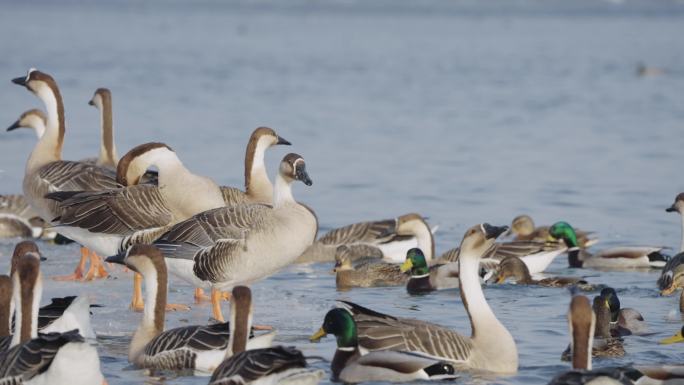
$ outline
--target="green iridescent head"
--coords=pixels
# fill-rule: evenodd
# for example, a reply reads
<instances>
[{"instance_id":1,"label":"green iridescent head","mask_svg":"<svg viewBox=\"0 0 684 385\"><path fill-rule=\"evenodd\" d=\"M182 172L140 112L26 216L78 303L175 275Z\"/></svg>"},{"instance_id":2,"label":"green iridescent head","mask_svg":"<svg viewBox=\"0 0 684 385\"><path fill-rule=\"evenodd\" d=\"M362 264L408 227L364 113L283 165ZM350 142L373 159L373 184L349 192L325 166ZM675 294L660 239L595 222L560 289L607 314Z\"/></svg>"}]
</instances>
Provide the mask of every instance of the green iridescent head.
<instances>
[{"instance_id":1,"label":"green iridescent head","mask_svg":"<svg viewBox=\"0 0 684 385\"><path fill-rule=\"evenodd\" d=\"M429 273L429 268L426 261L425 257L421 249L417 248L411 248L407 253L405 262L401 265L400 269L402 272L411 271L411 276L424 275Z\"/></svg>"},{"instance_id":2,"label":"green iridescent head","mask_svg":"<svg viewBox=\"0 0 684 385\"><path fill-rule=\"evenodd\" d=\"M329 311L326 315L322 326L315 334L310 337L310 341L317 341L321 338L329 334L332 334L336 336L338 347L356 347L358 342L357 337L357 328L354 320L351 314L346 310L342 308L336 308Z\"/></svg>"},{"instance_id":3,"label":"green iridescent head","mask_svg":"<svg viewBox=\"0 0 684 385\"><path fill-rule=\"evenodd\" d=\"M566 222L563 221L554 223L549 229L549 235L555 240L562 239L569 248L578 247L577 237L575 231L571 225Z\"/></svg>"}]
</instances>

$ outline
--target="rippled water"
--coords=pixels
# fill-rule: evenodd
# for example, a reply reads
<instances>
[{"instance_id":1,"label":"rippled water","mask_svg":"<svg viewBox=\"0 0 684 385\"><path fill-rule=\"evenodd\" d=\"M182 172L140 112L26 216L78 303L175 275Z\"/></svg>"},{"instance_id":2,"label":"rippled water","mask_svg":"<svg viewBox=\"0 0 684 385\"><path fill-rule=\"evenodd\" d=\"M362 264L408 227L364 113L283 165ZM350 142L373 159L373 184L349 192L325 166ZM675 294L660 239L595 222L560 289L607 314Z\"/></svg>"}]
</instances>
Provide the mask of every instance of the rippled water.
<instances>
[{"instance_id":1,"label":"rippled water","mask_svg":"<svg viewBox=\"0 0 684 385\"><path fill-rule=\"evenodd\" d=\"M519 213L529 213L542 224L562 219L600 234L600 247L629 244L679 245L679 219L663 211L684 187L680 169L684 139L684 49L684 3L673 1L456 1L298 1L294 2L260 1L224 2L130 1L4 2L0 7L0 113L8 126L25 110L39 105L36 98L8 81L33 66L53 74L62 88L67 114L66 159L93 156L98 142L98 114L87 103L96 87L107 86L113 91L116 134L119 153L144 141L163 141L173 147L189 168L225 184L241 186L244 148L249 134L258 125L269 125L294 144L291 150L304 155L314 186L296 186L295 195L316 210L323 230L360 220L386 218L416 210L440 227L436 238L438 252L457 245L467 226L484 221L503 225ZM314 345L306 341L336 299L349 299L386 313L435 321L468 334L468 320L455 290L410 298L403 288L379 288L337 292L328 265L294 266L254 285L256 322L277 326L279 342L298 345L306 354L332 357L333 338ZM566 290L505 285L484 289L490 304L518 342L520 372L512 377L474 378L466 374L460 383L540 384L568 366L558 360L568 341L565 314L569 300ZM85 284L47 282L47 296L89 292L94 302L106 305L93 314L105 373L111 385L149 383L204 384L207 378L149 378L126 364L127 342L141 315L124 311L131 293L129 276L117 271L114 279ZM562 257L553 264L550 273L587 275L589 280L616 286L624 306L639 308L651 326L654 336L626 338L626 357L597 364L682 362L681 346L659 346L655 342L680 328L680 322L665 320L678 299L659 297L655 288L656 272L567 271ZM35 141L31 133L0 134L0 192L19 192L25 159ZM73 268L78 248L43 245L46 275L65 274ZM209 305L196 305L191 312L169 314L168 327L207 322ZM190 302L193 288L172 278L171 301ZM639 62L666 70L663 76L638 78L635 71ZM267 155L272 171L287 149L275 149ZM2 271L13 244L2 243Z\"/></svg>"}]
</instances>

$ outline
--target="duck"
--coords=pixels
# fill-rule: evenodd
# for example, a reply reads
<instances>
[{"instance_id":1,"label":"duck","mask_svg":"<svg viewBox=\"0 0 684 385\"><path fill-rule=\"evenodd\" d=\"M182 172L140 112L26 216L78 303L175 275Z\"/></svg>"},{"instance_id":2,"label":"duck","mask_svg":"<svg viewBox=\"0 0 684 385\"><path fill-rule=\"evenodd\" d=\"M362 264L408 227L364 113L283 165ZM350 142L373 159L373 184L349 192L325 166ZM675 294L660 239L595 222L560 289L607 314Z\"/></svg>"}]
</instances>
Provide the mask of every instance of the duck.
<instances>
[{"instance_id":1,"label":"duck","mask_svg":"<svg viewBox=\"0 0 684 385\"><path fill-rule=\"evenodd\" d=\"M643 374L630 367L616 368L604 368L592 370L593 343L597 318L587 297L580 295L574 295L571 300L567 317L571 337L570 342L571 360L573 369L556 375L548 384L552 385L575 384L604 384L608 385L617 384L633 384L636 379L643 377Z\"/></svg>"},{"instance_id":2,"label":"duck","mask_svg":"<svg viewBox=\"0 0 684 385\"><path fill-rule=\"evenodd\" d=\"M116 180L116 175L112 170L82 162L62 160L62 147L64 140L65 128L64 107L61 95L57 84L51 76L45 73L31 68L25 77L19 77L12 80L15 84L23 86L40 99L44 103L47 114L45 131L35 146L28 159L23 180L23 193L30 206L44 220L49 223L59 215L57 202L45 198L46 193L58 191L95 191L120 187ZM89 255L92 264L84 277L95 278L106 275L106 270L102 267L100 258L82 248L81 253L81 260L73 274L62 278L70 280L82 279L84 275L83 267Z\"/></svg>"},{"instance_id":3,"label":"duck","mask_svg":"<svg viewBox=\"0 0 684 385\"><path fill-rule=\"evenodd\" d=\"M600 295L594 297L592 306L594 318L593 326L594 330L592 341L592 357L620 357L624 356L625 352L622 340L618 338L614 338L611 332L610 318L611 316L609 303L606 297ZM569 362L572 358L572 349L570 345L562 354L561 360Z\"/></svg>"},{"instance_id":4,"label":"duck","mask_svg":"<svg viewBox=\"0 0 684 385\"><path fill-rule=\"evenodd\" d=\"M362 261L352 266L353 253L351 249L348 245L339 245L336 251L336 263L333 271L336 275L336 285L338 289L346 289L354 287L398 286L403 285L409 280L408 276L400 271L400 266L382 261L368 260Z\"/></svg>"},{"instance_id":5,"label":"duck","mask_svg":"<svg viewBox=\"0 0 684 385\"><path fill-rule=\"evenodd\" d=\"M421 249L417 248L412 248L407 253L405 261L400 268L401 272L407 273L410 272L410 277L406 285L408 294L422 294L433 291L455 288L459 287L459 268L458 263L453 262L444 264L434 265L430 267Z\"/></svg>"},{"instance_id":6,"label":"duck","mask_svg":"<svg viewBox=\"0 0 684 385\"><path fill-rule=\"evenodd\" d=\"M405 350L396 350L374 351L363 353L358 340L358 329L352 313L343 308L334 308L327 313L320 329L310 337L311 342L316 342L329 334L333 334L337 341L337 348L331 364L332 380L347 383L356 383L372 381L393 382L406 382L422 380L441 380L454 379L456 371L453 363L413 351Z\"/></svg>"},{"instance_id":7,"label":"duck","mask_svg":"<svg viewBox=\"0 0 684 385\"><path fill-rule=\"evenodd\" d=\"M580 254L580 249L578 245L577 238L574 228L568 222L560 221L552 225L549 230L549 235L552 240L563 240L568 248L568 262L570 267L575 268L612 268L616 269L625 268L639 268L662 267L666 264L666 258L661 252L665 247L630 246L626 247L616 247L602 250L594 254L590 254L586 252Z\"/></svg>"},{"instance_id":8,"label":"duck","mask_svg":"<svg viewBox=\"0 0 684 385\"><path fill-rule=\"evenodd\" d=\"M0 383L18 383L69 385L78 385L107 384L100 370L100 363L97 350L84 339L77 330L37 334L38 315L37 310L42 293L42 276L40 270L40 259L38 253L28 252L20 258L16 266L17 270L13 278L13 300L16 304L15 309L16 324L10 348L0 354Z\"/></svg>"},{"instance_id":9,"label":"duck","mask_svg":"<svg viewBox=\"0 0 684 385\"><path fill-rule=\"evenodd\" d=\"M143 317L130 343L128 357L129 362L141 368L161 370L193 370L201 374L208 374L218 367L230 349L230 339L235 337L234 328L236 315L251 318L251 301L231 301L231 313L232 321L207 326L196 325L164 330L168 277L166 264L160 250L151 245L138 244L131 247L125 255L118 255L107 258L108 262L122 264L142 275L145 281L146 297ZM246 344L251 348L269 347L276 333L272 332L250 338Z\"/></svg>"},{"instance_id":10,"label":"duck","mask_svg":"<svg viewBox=\"0 0 684 385\"><path fill-rule=\"evenodd\" d=\"M425 251L427 259L431 260L434 256L434 242L433 233L437 228L430 228L424 217L416 213L408 213L393 219L387 219L374 221L360 222L331 230L317 240L297 259L296 263L327 262L335 260L336 251L338 246L345 245L349 248L353 261L368 257L381 258L390 263L402 263L408 250L414 247L418 247Z\"/></svg>"},{"instance_id":11,"label":"duck","mask_svg":"<svg viewBox=\"0 0 684 385\"><path fill-rule=\"evenodd\" d=\"M510 227L510 232L515 236L513 240L520 241L532 241L545 242L548 237L548 232L549 226L542 226L536 227L532 218L528 215L520 215L514 218ZM590 238L591 232L587 232L576 229L576 233L579 246L582 248L587 248L598 242L598 238Z\"/></svg>"},{"instance_id":12,"label":"duck","mask_svg":"<svg viewBox=\"0 0 684 385\"><path fill-rule=\"evenodd\" d=\"M309 207L296 201L292 194L292 183L298 180L308 186L312 185L304 159L299 154L289 153L281 160L275 184L273 206L258 204L224 207L203 212L177 224L154 242L164 255L169 270L175 275L198 287L212 287L212 314L219 322L223 319L217 290L227 290L237 285L252 282L270 275L293 262L314 241L318 228L317 216Z\"/></svg>"},{"instance_id":13,"label":"duck","mask_svg":"<svg viewBox=\"0 0 684 385\"><path fill-rule=\"evenodd\" d=\"M460 368L506 374L516 373L518 368L518 356L516 344L508 329L498 320L485 298L480 284L479 269L480 258L501 234L507 230L507 226L494 226L485 223L468 228L462 240L460 247L459 269L460 293L465 309L469 316L472 332L470 338L442 326L419 320L399 318L377 312L347 301L340 301L351 312L358 328L359 346L367 351L385 350L408 350L428 355L433 358L456 364Z\"/></svg>"},{"instance_id":14,"label":"duck","mask_svg":"<svg viewBox=\"0 0 684 385\"><path fill-rule=\"evenodd\" d=\"M621 304L615 289L611 287L606 287L601 290L600 294L601 298L607 302L609 306L611 314L610 324L612 336L641 335L645 335L650 334L648 325L641 314L636 310L632 308L621 308Z\"/></svg>"},{"instance_id":15,"label":"duck","mask_svg":"<svg viewBox=\"0 0 684 385\"><path fill-rule=\"evenodd\" d=\"M516 284L523 285L536 285L548 287L559 287L576 286L580 289L590 291L595 289L595 286L591 285L586 281L580 278L574 277L549 277L538 280L532 278L528 268L522 260L515 256L510 256L503 259L497 267L493 275L488 282L494 282L497 284L501 284L505 282L510 278L514 280Z\"/></svg>"},{"instance_id":16,"label":"duck","mask_svg":"<svg viewBox=\"0 0 684 385\"><path fill-rule=\"evenodd\" d=\"M673 293L679 288L684 287L684 253L679 253L668 261L662 271L660 276L657 281L657 284L660 291L660 295L665 296L671 295ZM679 310L681 314L684 314L684 290L682 290L680 294L679 303Z\"/></svg>"},{"instance_id":17,"label":"duck","mask_svg":"<svg viewBox=\"0 0 684 385\"><path fill-rule=\"evenodd\" d=\"M667 344L680 343L684 342L684 326L679 330L672 336L659 341L660 344Z\"/></svg>"},{"instance_id":18,"label":"duck","mask_svg":"<svg viewBox=\"0 0 684 385\"><path fill-rule=\"evenodd\" d=\"M230 353L213 372L208 385L249 384L278 384L283 383L305 385L316 385L324 375L322 370L307 370L307 362L302 352L293 347L277 346L248 350L247 338L251 329L251 290L245 286L236 286L232 293L233 303L240 304L235 306L236 312L231 311L231 326Z\"/></svg>"},{"instance_id":19,"label":"duck","mask_svg":"<svg viewBox=\"0 0 684 385\"><path fill-rule=\"evenodd\" d=\"M10 194L6 195L0 195L0 238L42 238L48 240L54 238L56 234L46 228L46 222L33 211L23 195L19 194Z\"/></svg>"}]
</instances>

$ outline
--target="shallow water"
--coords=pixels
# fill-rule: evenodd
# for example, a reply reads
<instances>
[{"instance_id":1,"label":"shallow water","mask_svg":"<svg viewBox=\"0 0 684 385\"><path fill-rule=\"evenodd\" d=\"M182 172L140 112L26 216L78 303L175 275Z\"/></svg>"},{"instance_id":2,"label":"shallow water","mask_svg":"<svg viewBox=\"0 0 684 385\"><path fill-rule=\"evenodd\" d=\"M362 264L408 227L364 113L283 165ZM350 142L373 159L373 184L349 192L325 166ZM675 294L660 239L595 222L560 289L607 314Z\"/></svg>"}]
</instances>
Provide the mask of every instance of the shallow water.
<instances>
[{"instance_id":1,"label":"shallow water","mask_svg":"<svg viewBox=\"0 0 684 385\"><path fill-rule=\"evenodd\" d=\"M189 168L225 184L241 186L244 148L251 130L268 124L295 145L273 150L267 156L272 171L286 151L304 155L314 186L296 186L295 195L315 209L323 231L358 220L386 218L414 211L430 217L430 223L441 226L435 238L438 252L457 245L466 227L484 221L502 225L523 212L546 224L561 219L599 233L602 242L595 248L629 244L679 245L679 218L663 211L684 187L681 179L684 71L684 3L673 1L522 1L346 1L284 3L272 1L214 2L119 1L5 2L0 6L0 75L0 111L8 126L25 110L39 105L36 98L8 82L32 66L53 74L61 87L67 114L66 159L95 155L98 141L98 113L86 104L95 88L106 85L113 93L118 153L144 141L162 141L173 147ZM434 321L467 333L469 324L456 290L410 298L403 288L379 288L337 292L328 265L294 266L254 285L256 322L277 326L279 342L297 345L308 355L333 356L334 340L311 345L307 340L336 299L349 299L382 312ZM517 341L521 367L517 376L487 378L464 376L459 383L543 384L568 365L558 360L568 341L565 315L569 298L566 290L506 285L484 289L490 304ZM204 384L207 378L150 378L127 365L127 342L141 315L125 311L130 293L130 276L116 270L115 278L91 283L46 283L46 297L86 292L105 307L93 311L104 371L110 384ZM640 309L656 335L626 338L625 358L595 361L597 366L625 363L682 363L681 346L659 346L654 342L675 332L682 323L665 319L677 305L677 298L660 298L655 288L656 272L604 272L567 270L561 257L553 263L550 274L587 274L589 281L616 286L624 306ZM0 135L0 192L20 192L25 158L36 140L30 132ZM69 273L76 260L78 248L43 245L46 275ZM169 314L167 327L206 322L211 309L203 303L190 312ZM172 278L171 301L190 302L193 288ZM638 62L666 70L663 76L636 77ZM2 242L0 271L4 269L13 244Z\"/></svg>"}]
</instances>

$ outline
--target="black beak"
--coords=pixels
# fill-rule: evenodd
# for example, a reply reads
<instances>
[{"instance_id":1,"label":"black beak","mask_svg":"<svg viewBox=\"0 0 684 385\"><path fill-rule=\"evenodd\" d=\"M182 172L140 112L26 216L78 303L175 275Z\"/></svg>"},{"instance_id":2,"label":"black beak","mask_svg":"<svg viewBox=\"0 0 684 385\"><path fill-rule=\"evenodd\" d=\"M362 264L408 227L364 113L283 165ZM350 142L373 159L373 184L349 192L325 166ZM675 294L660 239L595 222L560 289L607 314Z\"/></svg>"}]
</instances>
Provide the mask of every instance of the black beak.
<instances>
[{"instance_id":1,"label":"black beak","mask_svg":"<svg viewBox=\"0 0 684 385\"><path fill-rule=\"evenodd\" d=\"M9 127L8 127L6 131L12 131L16 129L21 127L20 122L21 121L17 120Z\"/></svg>"},{"instance_id":2,"label":"black beak","mask_svg":"<svg viewBox=\"0 0 684 385\"><path fill-rule=\"evenodd\" d=\"M12 79L12 83L23 86L26 86L26 77L19 77Z\"/></svg>"},{"instance_id":3,"label":"black beak","mask_svg":"<svg viewBox=\"0 0 684 385\"><path fill-rule=\"evenodd\" d=\"M114 263L123 265L131 269L132 270L137 272L137 270L131 266L130 266L125 263L125 259L126 255L125 253L121 253L116 255L107 257L105 261L109 263Z\"/></svg>"},{"instance_id":4,"label":"black beak","mask_svg":"<svg viewBox=\"0 0 684 385\"><path fill-rule=\"evenodd\" d=\"M42 262L47 260L48 259L41 254L40 257L40 261Z\"/></svg>"},{"instance_id":5,"label":"black beak","mask_svg":"<svg viewBox=\"0 0 684 385\"><path fill-rule=\"evenodd\" d=\"M291 143L287 140L279 136L277 136L278 140L276 144L279 145L291 145Z\"/></svg>"},{"instance_id":6,"label":"black beak","mask_svg":"<svg viewBox=\"0 0 684 385\"><path fill-rule=\"evenodd\" d=\"M487 239L495 239L503 233L508 230L508 226L493 226L487 223L483 223L482 225L482 229L484 230L486 240Z\"/></svg>"},{"instance_id":7,"label":"black beak","mask_svg":"<svg viewBox=\"0 0 684 385\"><path fill-rule=\"evenodd\" d=\"M669 208L666 208L665 212L676 212L678 211L675 205L676 204L672 204Z\"/></svg>"},{"instance_id":8,"label":"black beak","mask_svg":"<svg viewBox=\"0 0 684 385\"><path fill-rule=\"evenodd\" d=\"M309 176L304 166L302 165L303 166L298 166L296 170L296 179L302 181L305 185L310 186L312 185L312 181Z\"/></svg>"},{"instance_id":9,"label":"black beak","mask_svg":"<svg viewBox=\"0 0 684 385\"><path fill-rule=\"evenodd\" d=\"M93 100L89 100L91 101L88 101L88 105L93 106L95 106L95 102L94 104Z\"/></svg>"}]
</instances>

